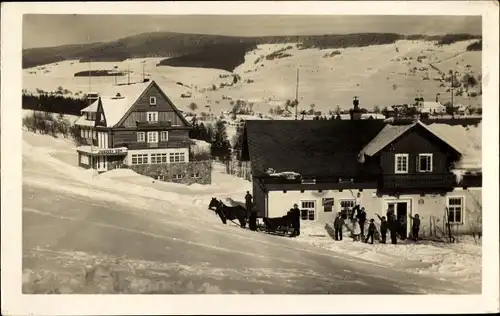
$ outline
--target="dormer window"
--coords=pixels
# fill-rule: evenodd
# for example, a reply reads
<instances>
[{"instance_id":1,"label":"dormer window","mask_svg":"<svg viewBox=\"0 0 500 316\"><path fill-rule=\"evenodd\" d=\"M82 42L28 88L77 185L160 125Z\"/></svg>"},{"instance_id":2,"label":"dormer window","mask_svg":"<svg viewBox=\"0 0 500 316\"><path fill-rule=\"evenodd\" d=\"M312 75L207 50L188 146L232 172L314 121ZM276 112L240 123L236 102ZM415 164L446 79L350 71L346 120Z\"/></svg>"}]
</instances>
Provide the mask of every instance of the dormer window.
<instances>
[{"instance_id":1,"label":"dormer window","mask_svg":"<svg viewBox=\"0 0 500 316\"><path fill-rule=\"evenodd\" d=\"M410 172L408 170L408 159L409 155L407 154L396 154L395 157L395 173L397 174L406 173Z\"/></svg>"},{"instance_id":2,"label":"dormer window","mask_svg":"<svg viewBox=\"0 0 500 316\"><path fill-rule=\"evenodd\" d=\"M149 98L149 104L152 106L156 106L156 97L153 96Z\"/></svg>"},{"instance_id":3,"label":"dormer window","mask_svg":"<svg viewBox=\"0 0 500 316\"><path fill-rule=\"evenodd\" d=\"M432 168L433 160L432 161L433 155L431 154L419 154L417 161L417 168L418 172L432 172Z\"/></svg>"}]
</instances>

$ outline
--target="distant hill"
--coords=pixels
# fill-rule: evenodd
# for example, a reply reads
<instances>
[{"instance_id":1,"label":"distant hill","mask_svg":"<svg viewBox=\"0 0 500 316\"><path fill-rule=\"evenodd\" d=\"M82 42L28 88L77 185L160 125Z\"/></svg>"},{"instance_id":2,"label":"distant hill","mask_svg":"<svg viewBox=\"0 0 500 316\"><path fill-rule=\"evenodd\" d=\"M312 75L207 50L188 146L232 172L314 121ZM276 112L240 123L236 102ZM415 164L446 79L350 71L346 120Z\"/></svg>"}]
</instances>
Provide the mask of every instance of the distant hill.
<instances>
[{"instance_id":1,"label":"distant hill","mask_svg":"<svg viewBox=\"0 0 500 316\"><path fill-rule=\"evenodd\" d=\"M89 60L96 61L121 61L130 58L164 57L169 59L160 61L159 65L212 68L221 69L231 71L244 61L245 54L260 44L297 43L302 47L323 49L332 48L360 47L372 45L389 44L401 39L418 40L435 40L441 45L451 44L457 41L468 39L481 39L480 36L465 34L453 34L435 36L417 35L411 35L407 36L394 33L374 33L317 35L305 36L276 36L254 37L239 37L212 35L188 34L164 32L138 34L109 42L41 48L23 49L23 69L66 60L75 59L85 62Z\"/></svg>"}]
</instances>

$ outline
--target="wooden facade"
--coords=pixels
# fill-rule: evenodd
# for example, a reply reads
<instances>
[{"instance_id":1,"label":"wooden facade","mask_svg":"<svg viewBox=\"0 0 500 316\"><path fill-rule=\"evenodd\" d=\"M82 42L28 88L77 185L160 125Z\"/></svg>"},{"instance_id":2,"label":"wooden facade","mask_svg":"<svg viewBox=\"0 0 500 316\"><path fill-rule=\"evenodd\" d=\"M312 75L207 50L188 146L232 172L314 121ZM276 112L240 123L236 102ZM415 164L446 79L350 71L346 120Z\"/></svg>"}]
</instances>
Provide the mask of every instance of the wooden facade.
<instances>
[{"instance_id":1,"label":"wooden facade","mask_svg":"<svg viewBox=\"0 0 500 316\"><path fill-rule=\"evenodd\" d=\"M407 223L411 222L410 216L420 214L424 231L430 228L426 226L430 221L436 220L442 223L447 221L447 209L450 203L460 202L460 221L452 223L458 232L468 232L473 219L470 211L481 203L482 175L480 171L471 171L458 178L452 173L453 164L461 158L460 152L430 130L421 122L409 122L401 129L383 124L378 127L376 122L366 122L368 138L360 134L354 135L352 129L362 132L364 127L356 120L348 122L317 122L318 127L312 127L313 123L287 122L271 126L264 122L251 122L251 128L245 127L243 143L243 159L252 163L254 203L260 216L275 217L285 215L295 202L309 213L308 219L330 222L338 211L343 210L346 205L352 206L359 193L368 216L375 218L375 213L384 215L388 207L397 205L399 215L407 217ZM295 171L300 175L288 178L266 174L264 170L270 167L276 172ZM360 157L367 144L372 144L370 156ZM322 204L324 200L333 201L333 212ZM318 140L324 135L331 135L333 131L337 132L335 137L326 136L322 147ZM406 167L397 166L399 157L404 157ZM360 155L355 159L356 146ZM288 133L280 133L281 129ZM307 175L308 181L303 181ZM332 127L327 124L338 125Z\"/></svg>"},{"instance_id":2,"label":"wooden facade","mask_svg":"<svg viewBox=\"0 0 500 316\"><path fill-rule=\"evenodd\" d=\"M158 178L167 181L173 181L173 178L192 179L187 182L207 183L211 181L211 168L203 168L204 164L193 165L189 160L189 150L191 143L189 136L191 126L172 102L155 82L151 81L139 95L127 97L118 93L113 97L107 99L99 98L96 106L92 105L83 110L89 113L90 121L83 122L81 129L87 129L89 133L85 132L88 146L78 147L80 166L94 168L100 171L104 171L127 166L154 178ZM106 149L123 148L119 155L110 155ZM178 175L182 171L188 173L195 169L194 176L188 175ZM109 102L105 107L102 102ZM127 107L125 102L132 102ZM164 176L173 173L172 177ZM116 121L111 121L111 116ZM154 174L158 170L158 175Z\"/></svg>"}]
</instances>

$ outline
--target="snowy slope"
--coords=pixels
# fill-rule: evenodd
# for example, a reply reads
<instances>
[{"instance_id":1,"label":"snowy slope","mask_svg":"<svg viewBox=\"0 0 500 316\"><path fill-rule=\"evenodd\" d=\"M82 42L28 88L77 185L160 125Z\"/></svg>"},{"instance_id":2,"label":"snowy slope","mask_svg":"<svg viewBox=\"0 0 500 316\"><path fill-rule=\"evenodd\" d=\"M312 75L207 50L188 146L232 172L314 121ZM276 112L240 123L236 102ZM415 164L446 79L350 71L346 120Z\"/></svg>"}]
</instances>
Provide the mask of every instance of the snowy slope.
<instances>
[{"instance_id":1,"label":"snowy slope","mask_svg":"<svg viewBox=\"0 0 500 316\"><path fill-rule=\"evenodd\" d=\"M356 48L320 50L316 49L298 49L294 43L259 45L257 49L246 54L244 63L235 69L234 73L240 75L242 81L232 86L220 88L220 83L232 83L232 78L228 72L214 69L156 66L161 58L132 59L121 62L100 62L91 64L92 69L112 69L116 66L119 71L131 70L130 81L142 81L142 62L145 62L146 73L159 84L178 106L185 110L192 101L198 104L198 111L207 111L206 105L210 106L213 114L230 108L228 96L234 100L241 99L254 103L254 110L267 114L270 108L278 105L283 106L287 100L295 99L296 71L300 68L299 93L300 109L310 109L309 104L315 104L315 109L326 113L339 105L343 110L352 107L352 96L359 96L362 108L372 109L377 104L380 108L395 104L412 103L419 90L425 100L434 100L437 93L441 93L441 100L445 102L450 99L450 95L439 81L432 80L439 73L428 64L431 63L445 73L449 69L472 72L476 77L481 73L481 52L465 52L465 47L473 41L465 41L439 47L432 42L408 41L398 41L393 44ZM33 91L37 88L45 90L55 90L59 85L75 93L79 91L87 92L89 88L89 80L85 77L72 77L75 72L88 70L89 64L76 61L65 61L23 70L23 88ZM114 77L92 77L90 90L99 91L114 82ZM481 98L456 97L454 102L477 106L481 104ZM281 49L292 56L267 61L266 56ZM415 76L409 75L409 70L415 67L429 69L417 72ZM118 77L118 83L127 83L127 76ZM192 93L191 98L181 98L181 94ZM340 54L328 57L333 51L339 51ZM420 56L427 57L420 62L416 60ZM422 79L428 75L431 80ZM214 84L217 90L210 90Z\"/></svg>"}]
</instances>

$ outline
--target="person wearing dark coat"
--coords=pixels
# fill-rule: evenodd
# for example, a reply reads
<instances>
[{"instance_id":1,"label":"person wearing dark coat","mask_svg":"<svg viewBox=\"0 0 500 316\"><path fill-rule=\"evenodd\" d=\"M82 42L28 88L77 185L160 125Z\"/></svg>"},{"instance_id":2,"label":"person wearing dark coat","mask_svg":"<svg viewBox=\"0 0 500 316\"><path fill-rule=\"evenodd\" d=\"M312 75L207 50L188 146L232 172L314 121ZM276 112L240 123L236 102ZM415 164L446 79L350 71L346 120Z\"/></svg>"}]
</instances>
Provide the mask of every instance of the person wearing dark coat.
<instances>
[{"instance_id":1,"label":"person wearing dark coat","mask_svg":"<svg viewBox=\"0 0 500 316\"><path fill-rule=\"evenodd\" d=\"M342 232L344 224L344 220L342 217L342 215L340 211L334 221L334 228L335 236L335 240L342 240L343 234Z\"/></svg>"},{"instance_id":2,"label":"person wearing dark coat","mask_svg":"<svg viewBox=\"0 0 500 316\"><path fill-rule=\"evenodd\" d=\"M364 236L364 228L366 220L366 214L365 209L363 206L360 210L360 211L357 216L359 223L361 231L361 235Z\"/></svg>"},{"instance_id":3,"label":"person wearing dark coat","mask_svg":"<svg viewBox=\"0 0 500 316\"><path fill-rule=\"evenodd\" d=\"M249 221L249 226L250 230L255 231L257 230L257 211L254 209L253 208L250 212Z\"/></svg>"},{"instance_id":4,"label":"person wearing dark coat","mask_svg":"<svg viewBox=\"0 0 500 316\"><path fill-rule=\"evenodd\" d=\"M248 218L253 207L252 198L253 198L249 191L246 191L245 200L245 204L247 212L247 216Z\"/></svg>"},{"instance_id":5,"label":"person wearing dark coat","mask_svg":"<svg viewBox=\"0 0 500 316\"><path fill-rule=\"evenodd\" d=\"M418 239L420 225L420 221L418 213L417 215L416 213L415 217L410 216L410 217L412 220L412 236L414 241L417 241Z\"/></svg>"},{"instance_id":6,"label":"person wearing dark coat","mask_svg":"<svg viewBox=\"0 0 500 316\"><path fill-rule=\"evenodd\" d=\"M290 211L290 212L292 219L292 226L294 230L293 234L292 232L292 237L296 237L300 235L300 209L299 209L297 204L294 204L293 208Z\"/></svg>"},{"instance_id":7,"label":"person wearing dark coat","mask_svg":"<svg viewBox=\"0 0 500 316\"><path fill-rule=\"evenodd\" d=\"M399 222L393 217L395 216L391 216L391 220L388 222L389 226L391 242L393 244L397 244L397 235L399 231Z\"/></svg>"},{"instance_id":8,"label":"person wearing dark coat","mask_svg":"<svg viewBox=\"0 0 500 316\"><path fill-rule=\"evenodd\" d=\"M380 226L380 230L381 238L382 238L381 243L386 243L386 239L387 231L389 226L387 221L385 217L385 216L380 217L378 214L376 214L379 219L381 222Z\"/></svg>"},{"instance_id":9,"label":"person wearing dark coat","mask_svg":"<svg viewBox=\"0 0 500 316\"><path fill-rule=\"evenodd\" d=\"M405 226L406 222L404 215L399 218L398 224L399 234L402 240L405 240L407 236L406 225Z\"/></svg>"},{"instance_id":10,"label":"person wearing dark coat","mask_svg":"<svg viewBox=\"0 0 500 316\"><path fill-rule=\"evenodd\" d=\"M369 243L373 244L374 242L374 235L376 231L376 227L374 223L374 219L370 219L370 225L369 223L367 238L366 236L365 243L367 243L369 238L370 240L371 238L371 242Z\"/></svg>"}]
</instances>

